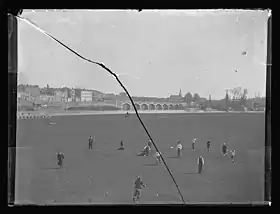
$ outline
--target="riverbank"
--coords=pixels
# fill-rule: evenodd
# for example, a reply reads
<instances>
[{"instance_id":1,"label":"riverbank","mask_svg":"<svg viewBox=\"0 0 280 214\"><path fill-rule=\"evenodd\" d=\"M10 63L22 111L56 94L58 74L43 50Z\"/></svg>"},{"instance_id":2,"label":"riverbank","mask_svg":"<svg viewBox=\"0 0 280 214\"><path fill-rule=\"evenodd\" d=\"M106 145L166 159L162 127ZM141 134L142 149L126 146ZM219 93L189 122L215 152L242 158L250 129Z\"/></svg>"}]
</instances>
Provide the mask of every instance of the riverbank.
<instances>
[{"instance_id":1,"label":"riverbank","mask_svg":"<svg viewBox=\"0 0 280 214\"><path fill-rule=\"evenodd\" d=\"M69 111L51 112L45 112L47 111L42 112L38 111L34 112L24 112L18 114L24 115L28 115L37 116L41 115L52 116L57 116L86 115L115 115L126 114L127 112L128 111L119 110L117 111L78 111L73 112ZM234 112L216 111L206 111L198 110L194 111L176 110L164 110L160 111L154 110L150 111L146 110L139 110L138 113L141 114L210 114L217 113L215 114L232 113L265 113L263 112ZM130 114L135 114L135 111L131 112L128 113Z\"/></svg>"}]
</instances>

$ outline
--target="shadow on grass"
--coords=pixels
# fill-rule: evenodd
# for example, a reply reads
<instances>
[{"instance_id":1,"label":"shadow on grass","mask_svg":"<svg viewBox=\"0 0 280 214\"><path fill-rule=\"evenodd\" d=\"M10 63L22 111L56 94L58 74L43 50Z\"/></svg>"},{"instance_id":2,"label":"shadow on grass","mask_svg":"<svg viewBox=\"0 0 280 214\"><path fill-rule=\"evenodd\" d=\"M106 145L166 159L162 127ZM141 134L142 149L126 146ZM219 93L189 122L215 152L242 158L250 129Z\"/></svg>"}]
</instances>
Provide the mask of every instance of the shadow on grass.
<instances>
[{"instance_id":1,"label":"shadow on grass","mask_svg":"<svg viewBox=\"0 0 280 214\"><path fill-rule=\"evenodd\" d=\"M179 159L179 157L177 156L170 156L166 158L176 159Z\"/></svg>"},{"instance_id":2,"label":"shadow on grass","mask_svg":"<svg viewBox=\"0 0 280 214\"><path fill-rule=\"evenodd\" d=\"M42 167L41 170L58 170L62 168L59 167Z\"/></svg>"},{"instance_id":3,"label":"shadow on grass","mask_svg":"<svg viewBox=\"0 0 280 214\"><path fill-rule=\"evenodd\" d=\"M142 166L158 166L158 164L156 163L154 164L145 164Z\"/></svg>"},{"instance_id":4,"label":"shadow on grass","mask_svg":"<svg viewBox=\"0 0 280 214\"><path fill-rule=\"evenodd\" d=\"M141 157L149 157L144 155L139 154L136 154L136 156Z\"/></svg>"},{"instance_id":5,"label":"shadow on grass","mask_svg":"<svg viewBox=\"0 0 280 214\"><path fill-rule=\"evenodd\" d=\"M186 172L183 174L188 175L194 175L199 173L196 172Z\"/></svg>"}]
</instances>

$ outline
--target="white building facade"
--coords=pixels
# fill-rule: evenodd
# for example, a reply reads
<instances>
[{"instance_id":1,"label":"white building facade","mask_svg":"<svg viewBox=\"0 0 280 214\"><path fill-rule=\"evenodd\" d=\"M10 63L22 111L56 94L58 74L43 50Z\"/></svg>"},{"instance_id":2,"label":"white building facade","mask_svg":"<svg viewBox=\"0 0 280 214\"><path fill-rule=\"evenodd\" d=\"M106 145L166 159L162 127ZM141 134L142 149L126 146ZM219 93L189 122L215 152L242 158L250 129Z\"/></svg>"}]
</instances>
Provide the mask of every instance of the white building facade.
<instances>
[{"instance_id":1,"label":"white building facade","mask_svg":"<svg viewBox=\"0 0 280 214\"><path fill-rule=\"evenodd\" d=\"M31 101L32 99L31 95L29 94L31 93L25 92L17 92L17 96L18 100L26 100Z\"/></svg>"},{"instance_id":2,"label":"white building facade","mask_svg":"<svg viewBox=\"0 0 280 214\"><path fill-rule=\"evenodd\" d=\"M92 92L90 91L81 91L81 102L92 102Z\"/></svg>"}]
</instances>

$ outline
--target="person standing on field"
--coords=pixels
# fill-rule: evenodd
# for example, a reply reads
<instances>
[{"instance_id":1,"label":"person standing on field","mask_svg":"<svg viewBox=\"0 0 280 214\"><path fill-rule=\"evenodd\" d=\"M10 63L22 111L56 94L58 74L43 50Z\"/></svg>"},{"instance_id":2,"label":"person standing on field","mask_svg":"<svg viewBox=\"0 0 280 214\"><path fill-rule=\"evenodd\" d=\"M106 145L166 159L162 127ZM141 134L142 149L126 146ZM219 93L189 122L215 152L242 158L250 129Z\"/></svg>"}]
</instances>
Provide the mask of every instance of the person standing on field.
<instances>
[{"instance_id":1,"label":"person standing on field","mask_svg":"<svg viewBox=\"0 0 280 214\"><path fill-rule=\"evenodd\" d=\"M226 142L224 142L222 146L222 155L225 156L227 155L228 151L228 145L227 147Z\"/></svg>"},{"instance_id":2,"label":"person standing on field","mask_svg":"<svg viewBox=\"0 0 280 214\"><path fill-rule=\"evenodd\" d=\"M177 152L177 157L180 157L181 155L181 154L183 147L180 141L178 139L176 148Z\"/></svg>"},{"instance_id":3,"label":"person standing on field","mask_svg":"<svg viewBox=\"0 0 280 214\"><path fill-rule=\"evenodd\" d=\"M155 155L155 159L156 157L157 164L162 163L161 159L161 155L160 154L162 153L156 152Z\"/></svg>"},{"instance_id":4,"label":"person standing on field","mask_svg":"<svg viewBox=\"0 0 280 214\"><path fill-rule=\"evenodd\" d=\"M57 159L59 168L61 168L63 166L64 154L60 152L58 152L57 155Z\"/></svg>"},{"instance_id":5,"label":"person standing on field","mask_svg":"<svg viewBox=\"0 0 280 214\"><path fill-rule=\"evenodd\" d=\"M94 140L92 136L90 136L89 139L89 150L92 150L93 146Z\"/></svg>"},{"instance_id":6,"label":"person standing on field","mask_svg":"<svg viewBox=\"0 0 280 214\"><path fill-rule=\"evenodd\" d=\"M201 174L203 170L204 164L204 158L201 156L199 156L197 162L198 170L198 174Z\"/></svg>"},{"instance_id":7,"label":"person standing on field","mask_svg":"<svg viewBox=\"0 0 280 214\"><path fill-rule=\"evenodd\" d=\"M196 139L195 137L192 141L192 149L195 150L195 147Z\"/></svg>"},{"instance_id":8,"label":"person standing on field","mask_svg":"<svg viewBox=\"0 0 280 214\"><path fill-rule=\"evenodd\" d=\"M235 150L230 150L231 156L231 160L233 164L235 161Z\"/></svg>"},{"instance_id":9,"label":"person standing on field","mask_svg":"<svg viewBox=\"0 0 280 214\"><path fill-rule=\"evenodd\" d=\"M209 139L207 142L207 148L208 152L210 152L211 142Z\"/></svg>"}]
</instances>

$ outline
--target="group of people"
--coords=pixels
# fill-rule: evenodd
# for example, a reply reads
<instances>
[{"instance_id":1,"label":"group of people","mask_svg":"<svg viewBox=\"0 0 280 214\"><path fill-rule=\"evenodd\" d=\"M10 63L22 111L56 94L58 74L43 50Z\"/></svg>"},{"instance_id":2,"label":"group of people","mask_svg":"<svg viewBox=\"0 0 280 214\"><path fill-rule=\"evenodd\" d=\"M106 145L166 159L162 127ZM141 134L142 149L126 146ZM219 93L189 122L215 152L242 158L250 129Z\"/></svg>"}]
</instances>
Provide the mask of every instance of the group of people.
<instances>
[{"instance_id":1,"label":"group of people","mask_svg":"<svg viewBox=\"0 0 280 214\"><path fill-rule=\"evenodd\" d=\"M137 176L135 183L133 198L134 203L135 202L139 201L141 194L142 189L146 187L141 180L139 176ZM222 145L221 151L223 156L226 156L230 151L230 157L232 162L235 162L235 150L230 150L226 144L225 141ZM141 156L148 156L152 154L152 144L150 140L149 140L147 145L145 145L143 150L137 155ZM199 156L197 160L197 174L201 174L203 170L205 162L203 157ZM182 153L183 147L180 141L178 140L176 144L170 146L171 149L175 148L177 153L177 157L180 157ZM209 139L206 143L207 151L210 152L211 148L211 142ZM156 151L155 156L159 164L161 161L161 156L158 151L157 153ZM195 137L192 141L192 150L196 151L195 150L196 139Z\"/></svg>"},{"instance_id":2,"label":"group of people","mask_svg":"<svg viewBox=\"0 0 280 214\"><path fill-rule=\"evenodd\" d=\"M147 144L144 146L143 150L136 155L141 156L149 156L153 155L157 162L157 164L162 163L162 160L161 153L157 151L154 152L152 149L152 143L150 139ZM133 202L138 203L141 196L141 193L142 189L146 187L146 186L141 180L140 176L137 176L135 183L133 195ZM223 156L226 156L230 151L230 157L233 163L235 160L235 150L229 150L227 145L224 142L222 145L221 152ZM176 153L178 158L182 156L182 151L184 148L179 139L176 144L169 147L172 149L176 148ZM205 162L203 157L199 156L197 160L197 174L201 174L203 170ZM60 169L63 166L64 154L58 151L57 155L58 165ZM90 136L88 140L88 149L91 150L95 147L96 147L95 142L95 137ZM209 139L206 143L207 151L210 152L211 148L211 142ZM192 150L196 150L195 146L196 144L197 139L195 137L192 141ZM117 150L124 150L124 144L122 140L121 140L119 149Z\"/></svg>"},{"instance_id":3,"label":"group of people","mask_svg":"<svg viewBox=\"0 0 280 214\"><path fill-rule=\"evenodd\" d=\"M156 158L157 164L162 163L161 156L160 152L156 151L157 152L153 153L152 147L152 143L151 140L149 140L147 145L144 146L143 150L138 153L138 156L149 156L154 154L155 160Z\"/></svg>"},{"instance_id":4,"label":"group of people","mask_svg":"<svg viewBox=\"0 0 280 214\"><path fill-rule=\"evenodd\" d=\"M222 155L225 156L229 153L230 153L230 157L232 162L234 163L235 161L235 150L231 149L229 149L227 145L225 144L227 143L223 143L222 148Z\"/></svg>"},{"instance_id":5,"label":"group of people","mask_svg":"<svg viewBox=\"0 0 280 214\"><path fill-rule=\"evenodd\" d=\"M227 156L228 153L230 153L230 157L232 162L234 163L235 161L235 150L231 149L229 149L225 142L224 142L222 146L222 147L221 151L223 156ZM209 153L211 149L211 142L209 139L206 143L206 146ZM196 139L195 137L192 141L192 149L195 150L195 147Z\"/></svg>"},{"instance_id":6,"label":"group of people","mask_svg":"<svg viewBox=\"0 0 280 214\"><path fill-rule=\"evenodd\" d=\"M184 149L180 141L178 140L176 145L174 145L170 146L171 149L175 148L177 152L177 157L181 157L182 151ZM204 166L204 158L201 156L199 156L197 160L197 173L200 174L201 174ZM192 149L195 150L195 147L196 139L195 137L192 141ZM210 141L207 141L207 146L209 152L210 150Z\"/></svg>"},{"instance_id":7,"label":"group of people","mask_svg":"<svg viewBox=\"0 0 280 214\"><path fill-rule=\"evenodd\" d=\"M230 153L230 157L232 162L234 163L235 161L235 150L231 149L233 150L228 149L228 147L225 142L224 142L222 146L222 155L225 156L227 156L229 152ZM147 145L145 145L143 150L139 153L137 154L140 156L148 156L152 154L152 144L150 140L149 140ZM176 144L169 147L172 149L176 148L177 157L181 157L182 153L182 151L184 148L179 139ZM197 160L197 173L200 174L201 174L205 163L204 158L201 156L199 156ZM161 163L161 156L159 152L155 152L155 157L158 163ZM206 147L208 152L212 151L211 150L211 142L209 139L206 143ZM192 141L192 150L196 151L195 145L197 140L195 137Z\"/></svg>"}]
</instances>

